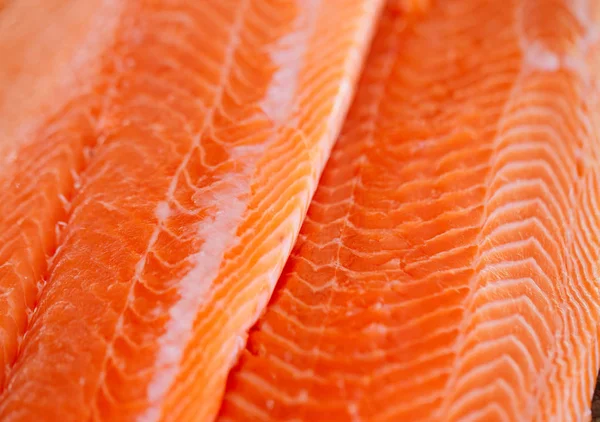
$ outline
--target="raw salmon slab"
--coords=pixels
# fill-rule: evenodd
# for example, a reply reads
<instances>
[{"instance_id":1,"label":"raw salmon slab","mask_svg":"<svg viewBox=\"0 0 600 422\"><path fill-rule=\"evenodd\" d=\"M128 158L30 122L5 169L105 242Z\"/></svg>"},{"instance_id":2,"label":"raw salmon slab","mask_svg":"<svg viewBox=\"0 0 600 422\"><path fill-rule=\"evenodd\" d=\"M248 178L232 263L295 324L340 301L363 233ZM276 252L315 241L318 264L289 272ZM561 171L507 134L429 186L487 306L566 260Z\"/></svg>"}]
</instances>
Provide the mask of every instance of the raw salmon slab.
<instances>
[{"instance_id":1,"label":"raw salmon slab","mask_svg":"<svg viewBox=\"0 0 600 422\"><path fill-rule=\"evenodd\" d=\"M228 371L245 345L247 331L264 310L295 239L318 180L345 115L382 2L370 0L246 0L234 1L134 0L52 1L15 0L0 4L0 111L0 295L1 370L0 420L7 421L73 420L206 421L217 415Z\"/></svg>"},{"instance_id":2,"label":"raw salmon slab","mask_svg":"<svg viewBox=\"0 0 600 422\"><path fill-rule=\"evenodd\" d=\"M381 0L11 0L0 3L0 358L0 420L13 421L449 421L589 421L590 402L599 365L600 266L600 2L588 0L389 0L380 19ZM298 236L308 206L356 89L357 94ZM377 31L360 83L358 77L375 27Z\"/></svg>"},{"instance_id":3,"label":"raw salmon slab","mask_svg":"<svg viewBox=\"0 0 600 422\"><path fill-rule=\"evenodd\" d=\"M595 1L541 0L487 1L457 0L420 2L389 2L360 82L357 96L318 188L297 243L266 312L252 332L240 362L231 375L220 417L221 421L515 421L572 422L590 420L590 403L599 364L598 333L600 318L600 109L599 105L600 53L600 3Z\"/></svg>"}]
</instances>

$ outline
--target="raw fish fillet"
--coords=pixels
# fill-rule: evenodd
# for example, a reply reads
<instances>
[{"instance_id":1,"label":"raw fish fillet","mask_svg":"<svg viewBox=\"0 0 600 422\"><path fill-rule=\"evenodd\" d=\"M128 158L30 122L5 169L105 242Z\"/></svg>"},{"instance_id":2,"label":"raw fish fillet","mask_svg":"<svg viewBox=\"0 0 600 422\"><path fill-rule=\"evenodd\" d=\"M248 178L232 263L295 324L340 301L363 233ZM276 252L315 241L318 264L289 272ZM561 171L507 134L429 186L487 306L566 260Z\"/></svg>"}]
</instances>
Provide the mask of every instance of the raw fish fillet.
<instances>
[{"instance_id":1,"label":"raw fish fillet","mask_svg":"<svg viewBox=\"0 0 600 422\"><path fill-rule=\"evenodd\" d=\"M539 0L434 0L427 3L389 2L344 129L323 175L297 243L264 316L253 329L239 363L230 376L219 421L589 421L590 403L599 366L600 276L600 91L600 3L595 1Z\"/></svg>"},{"instance_id":2,"label":"raw fish fillet","mask_svg":"<svg viewBox=\"0 0 600 422\"><path fill-rule=\"evenodd\" d=\"M0 111L0 141L0 327L3 365L0 400L0 421L173 420L211 421L218 411L228 372L245 344L247 332L265 307L291 249L322 170L344 118L382 2L371 0L213 0L50 1L12 0L0 8L0 56L9 58L0 71ZM16 32L18 25L33 26ZM7 55L12 48L23 53Z\"/></svg>"},{"instance_id":3,"label":"raw fish fillet","mask_svg":"<svg viewBox=\"0 0 600 422\"><path fill-rule=\"evenodd\" d=\"M101 69L102 44L110 41L119 11L104 0L78 2L67 0L44 0L44 8L35 0L9 1L0 11L0 284L0 389L4 389L7 374L11 368L41 286L47 277L47 261L57 248L56 236L68 217L69 202L91 149L97 142L93 119L100 101L95 95L94 79Z\"/></svg>"}]
</instances>

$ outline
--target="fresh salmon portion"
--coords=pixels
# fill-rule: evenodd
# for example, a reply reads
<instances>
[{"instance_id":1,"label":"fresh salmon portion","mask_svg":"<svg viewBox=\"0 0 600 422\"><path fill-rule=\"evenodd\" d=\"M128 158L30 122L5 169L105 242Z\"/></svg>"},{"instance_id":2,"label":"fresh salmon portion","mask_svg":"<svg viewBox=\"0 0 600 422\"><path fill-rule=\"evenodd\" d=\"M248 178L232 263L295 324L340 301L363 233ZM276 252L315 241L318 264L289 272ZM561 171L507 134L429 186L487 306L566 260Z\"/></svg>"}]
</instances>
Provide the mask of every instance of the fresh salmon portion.
<instances>
[{"instance_id":1,"label":"fresh salmon portion","mask_svg":"<svg viewBox=\"0 0 600 422\"><path fill-rule=\"evenodd\" d=\"M95 121L100 100L96 97L94 84L100 72L103 45L110 41L120 9L109 1L78 2L69 0L50 0L44 2L44 7L33 1L10 1L0 11L0 151L0 292L0 385L4 386L6 374L12 366L31 311L37 299L39 288L46 280L47 260L56 250L56 233L64 224L77 180L85 164L89 150L96 144Z\"/></svg>"},{"instance_id":2,"label":"fresh salmon portion","mask_svg":"<svg viewBox=\"0 0 600 422\"><path fill-rule=\"evenodd\" d=\"M49 114L27 132L25 141L1 140L10 144L0 175L0 226L3 242L0 251L0 283L4 290L1 326L5 375L0 402L0 419L8 421L57 420L211 421L218 411L228 372L245 344L247 332L265 308L295 240L320 175L345 116L382 2L370 0L347 0L135 1L95 2L99 14L115 23L82 63L99 63L88 68L85 82L57 80L64 70L49 74L47 86L57 97L55 106L42 96L24 102L13 113L29 124L27 114L40 108ZM86 30L62 50L40 58L76 66L79 56L69 45L85 45ZM0 127L16 138L23 128L1 117ZM58 26L71 20L67 12L55 14ZM35 36L22 37L24 46L39 42ZM19 90L27 90L27 78L20 75ZM15 94L8 92L2 99L3 108ZM13 3L0 10L2 17Z\"/></svg>"},{"instance_id":3,"label":"fresh salmon portion","mask_svg":"<svg viewBox=\"0 0 600 422\"><path fill-rule=\"evenodd\" d=\"M220 416L221 421L582 421L590 418L590 402L599 365L598 326L600 315L599 267L600 257L600 152L599 63L600 4L590 1L458 0L422 2L389 2L344 129L325 170L297 242L267 310L253 330L237 367L231 372Z\"/></svg>"}]
</instances>

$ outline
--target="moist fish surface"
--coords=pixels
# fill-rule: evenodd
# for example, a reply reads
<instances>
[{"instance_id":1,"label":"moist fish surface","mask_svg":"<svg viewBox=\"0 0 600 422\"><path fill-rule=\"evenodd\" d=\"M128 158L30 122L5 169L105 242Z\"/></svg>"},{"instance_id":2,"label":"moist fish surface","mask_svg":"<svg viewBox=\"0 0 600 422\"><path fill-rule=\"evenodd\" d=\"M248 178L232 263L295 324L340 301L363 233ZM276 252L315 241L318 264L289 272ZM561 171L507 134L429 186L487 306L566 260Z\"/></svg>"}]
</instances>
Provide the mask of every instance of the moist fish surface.
<instances>
[{"instance_id":1,"label":"moist fish surface","mask_svg":"<svg viewBox=\"0 0 600 422\"><path fill-rule=\"evenodd\" d=\"M598 103L600 4L592 1L541 0L435 1L425 2L388 2L349 115L320 182L298 240L264 316L251 331L247 347L229 378L219 421L589 421L590 403L598 370L599 273L600 111Z\"/></svg>"},{"instance_id":2,"label":"moist fish surface","mask_svg":"<svg viewBox=\"0 0 600 422\"><path fill-rule=\"evenodd\" d=\"M84 420L212 420L218 411L228 371L245 345L246 333L265 307L294 242L319 177L344 118L382 2L369 0L301 1L285 0L195 1L159 0L78 2L53 0L28 13L33 1L11 1L0 9L0 52L10 50L16 38L24 50L7 62L16 71L0 71L0 81L17 87L0 92L0 110L15 108L0 118L0 240L0 285L2 289L2 391L0 398L1 421ZM33 26L14 34L15 22Z\"/></svg>"}]
</instances>

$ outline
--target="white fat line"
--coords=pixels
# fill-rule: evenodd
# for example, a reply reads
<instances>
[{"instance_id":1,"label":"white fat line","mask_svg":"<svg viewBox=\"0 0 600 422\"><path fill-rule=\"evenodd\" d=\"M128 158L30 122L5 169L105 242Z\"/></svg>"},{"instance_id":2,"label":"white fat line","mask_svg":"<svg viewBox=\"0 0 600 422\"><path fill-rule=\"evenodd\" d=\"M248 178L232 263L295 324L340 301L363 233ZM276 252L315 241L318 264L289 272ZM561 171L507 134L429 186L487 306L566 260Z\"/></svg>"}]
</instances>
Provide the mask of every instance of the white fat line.
<instances>
[{"instance_id":1,"label":"white fat line","mask_svg":"<svg viewBox=\"0 0 600 422\"><path fill-rule=\"evenodd\" d=\"M272 121L279 125L286 123L295 111L298 86L311 36L314 32L316 21L316 16L320 0L308 0L304 6L299 3L298 7L301 12L296 18L291 32L280 38L269 51L270 57L277 70L273 76L265 97L261 102L261 108Z\"/></svg>"},{"instance_id":2,"label":"white fat line","mask_svg":"<svg viewBox=\"0 0 600 422\"><path fill-rule=\"evenodd\" d=\"M169 320L165 326L165 331L158 339L158 351L154 366L156 370L147 390L147 397L151 405L144 414L140 415L139 421L156 421L160 415L161 402L177 375L184 351L193 333L193 324L199 309L205 301L223 261L225 253L238 241L237 232L246 211L250 192L251 167L244 172L230 175L228 179L211 186L213 193L205 199L216 206L216 211L198 225L197 237L205 241L197 252L188 258L194 265L178 284L179 300L169 309ZM156 212L162 217L168 216L168 209L161 202Z\"/></svg>"}]
</instances>

